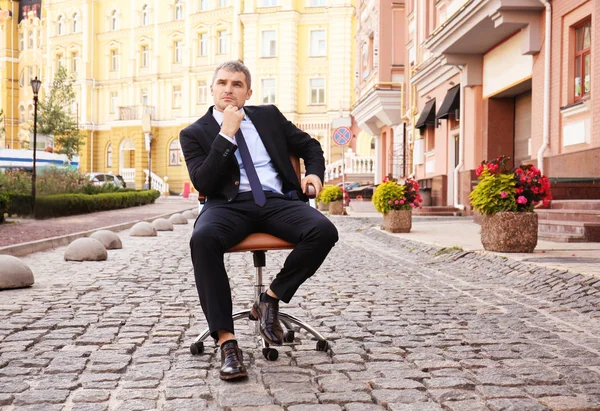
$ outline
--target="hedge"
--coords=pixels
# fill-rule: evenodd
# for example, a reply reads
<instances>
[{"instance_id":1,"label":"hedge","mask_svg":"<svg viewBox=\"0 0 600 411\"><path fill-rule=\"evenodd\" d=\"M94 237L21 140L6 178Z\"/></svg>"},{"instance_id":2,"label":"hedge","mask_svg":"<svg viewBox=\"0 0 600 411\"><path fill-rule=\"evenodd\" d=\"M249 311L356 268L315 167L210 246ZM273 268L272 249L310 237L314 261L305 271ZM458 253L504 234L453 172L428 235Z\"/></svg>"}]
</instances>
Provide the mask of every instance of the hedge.
<instances>
[{"instance_id":1,"label":"hedge","mask_svg":"<svg viewBox=\"0 0 600 411\"><path fill-rule=\"evenodd\" d=\"M8 210L8 208L10 200L10 196L5 192L0 192L0 223L3 223L5 218L4 215Z\"/></svg>"},{"instance_id":2,"label":"hedge","mask_svg":"<svg viewBox=\"0 0 600 411\"><path fill-rule=\"evenodd\" d=\"M144 191L130 191L106 193L90 195L84 194L59 194L36 197L35 218L41 219L89 213L138 206L153 203L160 195L159 191L155 190L146 190ZM9 211L9 215L15 215L24 216L31 215L31 196L19 195L12 195L10 200Z\"/></svg>"}]
</instances>

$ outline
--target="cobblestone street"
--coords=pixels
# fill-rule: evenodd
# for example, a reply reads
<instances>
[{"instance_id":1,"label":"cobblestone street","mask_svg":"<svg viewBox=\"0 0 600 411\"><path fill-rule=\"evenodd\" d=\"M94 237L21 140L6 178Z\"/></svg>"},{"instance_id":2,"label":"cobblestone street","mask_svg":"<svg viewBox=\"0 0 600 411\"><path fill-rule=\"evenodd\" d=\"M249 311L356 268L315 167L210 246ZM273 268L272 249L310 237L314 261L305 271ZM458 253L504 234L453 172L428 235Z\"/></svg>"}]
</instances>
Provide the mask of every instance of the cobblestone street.
<instances>
[{"instance_id":1,"label":"cobblestone street","mask_svg":"<svg viewBox=\"0 0 600 411\"><path fill-rule=\"evenodd\" d=\"M0 292L0 409L8 411L201 410L373 411L378 410L409 411L549 410L578 411L600 410L600 279L516 262L491 254L440 249L381 232L370 218L334 217L341 239L316 275L302 286L290 305L281 308L310 322L330 340L332 353L315 352L315 343L300 331L294 344L280 347L279 361L269 363L263 357L251 322L237 322L237 333L250 376L246 382L228 383L218 380L219 357L210 340L206 354L192 357L188 346L206 326L195 289L188 244L193 224L175 226L175 232L159 232L158 237L130 237L126 231L120 233L124 249L109 251L108 261L76 263L63 261L64 247L23 257L37 278L33 288ZM248 308L252 302L254 270L251 253L226 256L236 309ZM288 252L268 252L265 278L272 278Z\"/></svg>"}]
</instances>

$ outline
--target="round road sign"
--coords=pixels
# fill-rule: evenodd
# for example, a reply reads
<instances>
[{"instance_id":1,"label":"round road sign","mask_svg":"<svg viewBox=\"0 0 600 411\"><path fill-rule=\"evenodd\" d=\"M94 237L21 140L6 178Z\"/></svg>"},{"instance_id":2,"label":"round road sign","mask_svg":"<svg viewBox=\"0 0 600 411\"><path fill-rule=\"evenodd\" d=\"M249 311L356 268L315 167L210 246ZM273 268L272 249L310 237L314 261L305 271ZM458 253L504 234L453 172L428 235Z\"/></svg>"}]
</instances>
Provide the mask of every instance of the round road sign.
<instances>
[{"instance_id":1,"label":"round road sign","mask_svg":"<svg viewBox=\"0 0 600 411\"><path fill-rule=\"evenodd\" d=\"M350 142L351 138L351 132L349 128L345 127L340 127L336 128L333 134L333 139L335 143L342 146L347 144Z\"/></svg>"}]
</instances>

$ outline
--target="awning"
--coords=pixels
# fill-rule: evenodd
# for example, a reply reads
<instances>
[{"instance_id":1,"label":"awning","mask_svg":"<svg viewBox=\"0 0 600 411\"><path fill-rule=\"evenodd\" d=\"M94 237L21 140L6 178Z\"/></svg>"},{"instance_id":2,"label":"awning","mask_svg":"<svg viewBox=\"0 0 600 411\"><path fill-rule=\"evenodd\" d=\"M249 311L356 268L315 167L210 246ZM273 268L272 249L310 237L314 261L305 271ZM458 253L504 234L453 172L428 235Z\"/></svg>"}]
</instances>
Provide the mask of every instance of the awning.
<instances>
[{"instance_id":1,"label":"awning","mask_svg":"<svg viewBox=\"0 0 600 411\"><path fill-rule=\"evenodd\" d=\"M456 109L460 108L460 84L448 90L446 95L437 114L436 119L444 119L448 118L449 114L453 113Z\"/></svg>"},{"instance_id":2,"label":"awning","mask_svg":"<svg viewBox=\"0 0 600 411\"><path fill-rule=\"evenodd\" d=\"M415 128L419 129L424 128L428 125L435 125L436 120L436 116L435 111L436 111L435 104L436 102L434 98L426 103L415 126Z\"/></svg>"}]
</instances>

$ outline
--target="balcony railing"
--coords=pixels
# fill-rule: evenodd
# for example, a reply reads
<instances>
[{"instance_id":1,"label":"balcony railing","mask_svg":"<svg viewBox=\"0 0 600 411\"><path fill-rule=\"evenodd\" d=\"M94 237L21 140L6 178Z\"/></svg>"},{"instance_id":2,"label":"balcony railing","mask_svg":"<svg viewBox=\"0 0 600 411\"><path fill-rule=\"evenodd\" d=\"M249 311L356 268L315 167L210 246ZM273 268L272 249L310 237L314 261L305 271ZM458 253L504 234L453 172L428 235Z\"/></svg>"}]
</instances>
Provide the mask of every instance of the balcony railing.
<instances>
[{"instance_id":1,"label":"balcony railing","mask_svg":"<svg viewBox=\"0 0 600 411\"><path fill-rule=\"evenodd\" d=\"M155 119L155 107L146 105L136 105L132 106L119 106L119 120L141 120L144 114L149 114L151 119Z\"/></svg>"}]
</instances>

